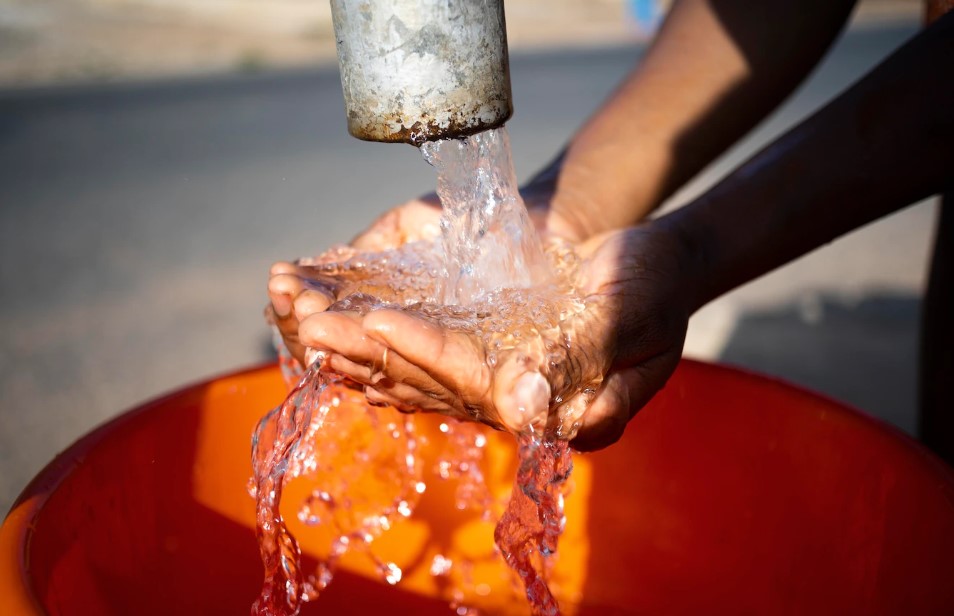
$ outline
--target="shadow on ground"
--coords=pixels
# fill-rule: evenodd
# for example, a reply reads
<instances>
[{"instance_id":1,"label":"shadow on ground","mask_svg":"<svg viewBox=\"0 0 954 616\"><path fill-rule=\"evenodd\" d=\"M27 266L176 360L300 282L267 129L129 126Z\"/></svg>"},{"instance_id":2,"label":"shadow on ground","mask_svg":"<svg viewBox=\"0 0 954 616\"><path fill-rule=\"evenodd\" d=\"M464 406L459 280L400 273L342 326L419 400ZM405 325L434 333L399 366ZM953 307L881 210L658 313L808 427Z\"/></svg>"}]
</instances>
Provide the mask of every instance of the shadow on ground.
<instances>
[{"instance_id":1,"label":"shadow on ground","mask_svg":"<svg viewBox=\"0 0 954 616\"><path fill-rule=\"evenodd\" d=\"M884 292L871 294L860 298L847 298L824 294L806 294L799 301L771 309L761 309L745 312L739 317L719 360L779 377L843 401L892 424L912 435L916 430L917 362L921 297L909 294Z\"/></svg>"}]
</instances>

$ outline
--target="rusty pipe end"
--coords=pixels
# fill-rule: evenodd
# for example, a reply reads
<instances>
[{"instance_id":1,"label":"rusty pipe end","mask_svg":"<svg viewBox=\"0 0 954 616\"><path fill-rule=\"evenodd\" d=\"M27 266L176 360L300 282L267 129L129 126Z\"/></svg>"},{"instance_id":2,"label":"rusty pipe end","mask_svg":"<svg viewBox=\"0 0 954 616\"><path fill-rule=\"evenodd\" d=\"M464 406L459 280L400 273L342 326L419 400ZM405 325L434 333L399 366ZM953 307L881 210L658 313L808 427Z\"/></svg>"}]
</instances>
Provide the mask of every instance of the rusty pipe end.
<instances>
[{"instance_id":1,"label":"rusty pipe end","mask_svg":"<svg viewBox=\"0 0 954 616\"><path fill-rule=\"evenodd\" d=\"M357 138L372 141L410 143L416 145L432 140L461 137L503 125L513 113L503 0L331 0L349 132Z\"/></svg>"},{"instance_id":2,"label":"rusty pipe end","mask_svg":"<svg viewBox=\"0 0 954 616\"><path fill-rule=\"evenodd\" d=\"M417 146L429 141L462 138L482 131L500 127L512 116L513 110L509 100L503 100L482 112L448 113L448 119L444 121L426 118L416 119L413 124L407 125L411 119L402 116L377 118L370 122L360 117L348 117L348 130L351 135L361 140L394 143L407 143Z\"/></svg>"}]
</instances>

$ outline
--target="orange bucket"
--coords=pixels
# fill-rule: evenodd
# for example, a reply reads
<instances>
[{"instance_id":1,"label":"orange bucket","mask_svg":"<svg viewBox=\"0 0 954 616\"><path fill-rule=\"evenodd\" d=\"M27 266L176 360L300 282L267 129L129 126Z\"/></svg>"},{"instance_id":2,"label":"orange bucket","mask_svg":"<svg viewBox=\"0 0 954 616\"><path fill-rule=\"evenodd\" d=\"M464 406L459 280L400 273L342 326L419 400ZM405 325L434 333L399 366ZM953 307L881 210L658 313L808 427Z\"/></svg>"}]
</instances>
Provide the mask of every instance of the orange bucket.
<instances>
[{"instance_id":1,"label":"orange bucket","mask_svg":"<svg viewBox=\"0 0 954 616\"><path fill-rule=\"evenodd\" d=\"M632 421L621 443L593 455L577 456L573 493L567 501L568 525L553 575L565 614L954 614L954 473L902 433L838 404L782 383L723 367L684 360L666 388ZM285 389L276 367L262 367L194 386L130 411L86 436L54 460L25 490L0 528L0 615L114 615L247 614L263 580L254 530L254 504L244 489L250 473L250 434L257 420L284 397ZM393 588L378 580L359 554L346 561L328 591L302 611L306 614L449 614L446 589L428 571L434 553L475 559L475 576L488 581L474 603L490 613L527 613L526 605L513 599L510 578L480 560L491 553L489 527L454 509L452 491L432 477L416 513L380 539L382 552L405 570L405 580ZM488 445L489 476L494 492L507 492L514 446L508 436L495 434ZM294 526L307 561L321 555L321 547L305 527ZM294 518L294 503L287 503L286 519Z\"/></svg>"}]
</instances>

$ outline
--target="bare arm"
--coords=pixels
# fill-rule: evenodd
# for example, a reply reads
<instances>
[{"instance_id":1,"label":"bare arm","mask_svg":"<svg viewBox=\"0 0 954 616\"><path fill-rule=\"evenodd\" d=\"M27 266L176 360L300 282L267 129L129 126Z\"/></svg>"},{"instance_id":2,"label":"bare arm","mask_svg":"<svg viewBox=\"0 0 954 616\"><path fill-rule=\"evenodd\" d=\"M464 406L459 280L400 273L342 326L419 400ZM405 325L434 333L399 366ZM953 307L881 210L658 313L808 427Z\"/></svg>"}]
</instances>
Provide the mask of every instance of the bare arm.
<instances>
[{"instance_id":1,"label":"bare arm","mask_svg":"<svg viewBox=\"0 0 954 616\"><path fill-rule=\"evenodd\" d=\"M646 56L572 140L566 151L530 183L532 189L552 193L551 208L569 227L576 239L636 223L766 116L804 79L835 39L850 13L855 0L764 0L756 3L743 0L677 0Z\"/></svg>"},{"instance_id":2,"label":"bare arm","mask_svg":"<svg viewBox=\"0 0 954 616\"><path fill-rule=\"evenodd\" d=\"M696 202L649 223L596 236L578 247L587 258L583 274L588 310L559 324L564 335L572 340L576 355L567 368L593 367L610 370L594 398L587 402L574 446L583 449L602 448L619 438L627 422L667 380L678 362L690 313L709 300L844 233L954 183L954 57L954 13L912 41L838 99L761 152ZM367 336L410 363L405 373L392 362L387 378L396 383L413 383L417 369L435 377L425 390L380 399L385 402L448 412L447 406L479 409L480 416L514 426L506 410L533 406L511 404L521 392L522 374L488 368L479 343L467 340L463 333L441 330L400 311L379 311L368 317L346 340ZM340 343L318 317L303 326L307 343L334 350ZM548 363L548 374L575 383L576 374ZM364 365L349 375L358 380L369 374ZM638 170L616 169L616 173L635 175ZM521 369L535 369L534 364L520 363Z\"/></svg>"},{"instance_id":3,"label":"bare arm","mask_svg":"<svg viewBox=\"0 0 954 616\"><path fill-rule=\"evenodd\" d=\"M697 287L692 308L696 308L735 287L820 246L842 234L954 185L954 14L950 14L915 38L827 107L765 149L698 200L656 222L683 237L696 261Z\"/></svg>"},{"instance_id":4,"label":"bare arm","mask_svg":"<svg viewBox=\"0 0 954 616\"><path fill-rule=\"evenodd\" d=\"M651 49L602 107L580 129L565 152L524 188L528 205L537 204L548 229L575 241L640 221L660 203L762 119L800 83L825 52L843 26L854 0L677 0ZM309 289L293 264L276 264L269 283L270 313L294 355L301 360L305 350L298 340L298 321L328 306L330 299ZM436 223L440 207L417 199L388 212L353 244L364 250L378 250L397 245Z\"/></svg>"}]
</instances>

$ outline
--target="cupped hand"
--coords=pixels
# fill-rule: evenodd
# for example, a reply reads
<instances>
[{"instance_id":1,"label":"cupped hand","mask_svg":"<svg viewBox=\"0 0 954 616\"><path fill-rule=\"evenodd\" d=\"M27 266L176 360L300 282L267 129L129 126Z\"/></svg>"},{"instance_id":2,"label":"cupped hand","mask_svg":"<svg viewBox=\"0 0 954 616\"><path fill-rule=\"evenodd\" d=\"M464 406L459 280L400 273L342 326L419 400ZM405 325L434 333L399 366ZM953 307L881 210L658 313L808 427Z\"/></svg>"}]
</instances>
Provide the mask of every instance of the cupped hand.
<instances>
[{"instance_id":1,"label":"cupped hand","mask_svg":"<svg viewBox=\"0 0 954 616\"><path fill-rule=\"evenodd\" d=\"M377 252L400 247L410 242L437 237L440 232L441 205L436 195L431 194L409 201L390 210L380 217L346 246L337 246L317 257L296 262L278 262L271 267L268 284L269 304L266 308L266 318L278 328L287 349L296 360L304 366L307 347L300 342L298 329L301 321L313 314L326 310L336 300L334 290L324 283L315 274L314 265L339 260L357 252ZM535 226L544 235L552 234L575 241L585 237L585 232L561 214L550 208L555 184L545 173L540 179L531 182L521 190Z\"/></svg>"},{"instance_id":2,"label":"cupped hand","mask_svg":"<svg viewBox=\"0 0 954 616\"><path fill-rule=\"evenodd\" d=\"M403 310L377 310L364 316L349 312L312 313L299 326L299 343L325 351L330 367L365 385L368 400L406 410L432 411L516 430L545 426L572 440L575 448L583 450L598 449L616 441L633 415L663 386L679 361L690 310L687 258L681 244L671 235L651 224L604 234L578 245L578 252L585 260L581 273L581 288L587 308L560 323L561 334L569 350L556 360L532 339L488 363L488 350L476 334L439 327L434 320Z\"/></svg>"},{"instance_id":3,"label":"cupped hand","mask_svg":"<svg viewBox=\"0 0 954 616\"><path fill-rule=\"evenodd\" d=\"M266 308L266 318L277 326L287 348L293 357L304 365L306 348L299 338L299 323L310 315L326 310L335 300L334 290L315 274L315 265L341 260L360 251L367 252L378 252L402 246L409 242L436 237L440 232L439 224L441 208L436 196L425 196L393 208L376 220L347 246L337 246L315 258L303 259L296 263L280 262L271 266L268 287L270 303Z\"/></svg>"}]
</instances>

